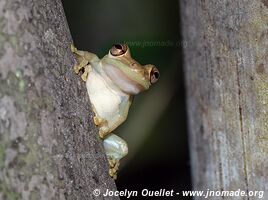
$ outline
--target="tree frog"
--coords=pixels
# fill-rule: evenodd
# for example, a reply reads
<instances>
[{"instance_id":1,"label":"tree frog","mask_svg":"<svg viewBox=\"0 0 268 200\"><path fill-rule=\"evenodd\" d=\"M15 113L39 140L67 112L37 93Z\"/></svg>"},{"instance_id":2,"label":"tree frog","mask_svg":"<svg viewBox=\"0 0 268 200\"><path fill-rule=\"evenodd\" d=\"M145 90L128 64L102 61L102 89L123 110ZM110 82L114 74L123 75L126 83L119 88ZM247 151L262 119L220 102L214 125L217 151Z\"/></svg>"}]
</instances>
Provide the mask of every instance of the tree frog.
<instances>
[{"instance_id":1,"label":"tree frog","mask_svg":"<svg viewBox=\"0 0 268 200\"><path fill-rule=\"evenodd\" d=\"M109 163L110 168L109 171L110 176L116 179L120 159L127 155L128 151L127 143L121 138L113 134L112 131L125 121L127 117L129 109L133 99L133 96L145 90L149 89L150 86L158 81L160 74L158 70L154 65L148 64L143 66L131 57L129 47L125 44L115 44L103 58L99 60L98 56L90 52L78 50L71 44L71 50L74 54L78 62L79 63L74 65L74 70L77 74L82 70L83 72L81 76L82 80L86 82L86 86L92 109L95 114L93 119L99 130L99 135L103 140L104 147Z\"/></svg>"}]
</instances>

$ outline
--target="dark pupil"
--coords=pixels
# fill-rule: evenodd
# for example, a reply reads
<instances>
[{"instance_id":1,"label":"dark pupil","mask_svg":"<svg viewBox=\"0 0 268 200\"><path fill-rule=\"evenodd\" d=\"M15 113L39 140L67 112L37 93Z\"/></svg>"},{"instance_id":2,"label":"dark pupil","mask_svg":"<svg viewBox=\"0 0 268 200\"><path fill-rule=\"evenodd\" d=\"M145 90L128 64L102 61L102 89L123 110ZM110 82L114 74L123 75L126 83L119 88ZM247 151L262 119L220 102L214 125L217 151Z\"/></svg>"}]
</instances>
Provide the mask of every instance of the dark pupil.
<instances>
[{"instance_id":1,"label":"dark pupil","mask_svg":"<svg viewBox=\"0 0 268 200\"><path fill-rule=\"evenodd\" d=\"M120 49L122 49L122 45L118 44L117 45L116 43L115 48Z\"/></svg>"},{"instance_id":2,"label":"dark pupil","mask_svg":"<svg viewBox=\"0 0 268 200\"><path fill-rule=\"evenodd\" d=\"M159 73L157 72L155 72L153 73L155 78L158 79L159 77Z\"/></svg>"}]
</instances>

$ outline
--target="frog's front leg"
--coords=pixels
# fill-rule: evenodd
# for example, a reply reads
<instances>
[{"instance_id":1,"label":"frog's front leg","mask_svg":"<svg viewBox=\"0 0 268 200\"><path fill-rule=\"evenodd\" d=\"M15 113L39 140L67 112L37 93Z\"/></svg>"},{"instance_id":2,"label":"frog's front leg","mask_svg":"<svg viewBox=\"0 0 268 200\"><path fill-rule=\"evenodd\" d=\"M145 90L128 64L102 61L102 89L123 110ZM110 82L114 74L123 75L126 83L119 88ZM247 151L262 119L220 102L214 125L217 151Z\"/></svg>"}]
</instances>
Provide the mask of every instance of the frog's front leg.
<instances>
[{"instance_id":1,"label":"frog's front leg","mask_svg":"<svg viewBox=\"0 0 268 200\"><path fill-rule=\"evenodd\" d=\"M108 159L110 168L109 171L110 176L116 179L119 166L120 160L121 159L127 155L128 151L128 147L126 142L121 138L114 134L112 134L105 138L103 142L105 151Z\"/></svg>"},{"instance_id":2,"label":"frog's front leg","mask_svg":"<svg viewBox=\"0 0 268 200\"><path fill-rule=\"evenodd\" d=\"M95 125L98 126L99 130L99 135L101 139L104 139L109 133L110 135L111 130L109 129L107 120L102 118L98 116L97 112L93 104L91 104L92 109L95 115L93 119Z\"/></svg>"},{"instance_id":3,"label":"frog's front leg","mask_svg":"<svg viewBox=\"0 0 268 200\"><path fill-rule=\"evenodd\" d=\"M92 69L90 63L94 61L94 60L98 60L98 58L95 54L85 51L77 50L77 48L72 45L71 46L71 50L75 56L78 62L79 63L74 65L74 70L76 74L78 74L80 70L84 70L83 74L81 76L82 80L86 81L87 79L87 77L91 70Z\"/></svg>"},{"instance_id":4,"label":"frog's front leg","mask_svg":"<svg viewBox=\"0 0 268 200\"><path fill-rule=\"evenodd\" d=\"M100 117L98 115L93 105L92 106L94 113L95 113L94 122L99 128L99 134L100 138L104 138L108 135L121 124L125 121L128 114L128 111L131 104L133 100L133 98L131 95L130 97L121 102L121 105L119 109L119 112L113 116L113 118L109 120L109 123L107 120Z\"/></svg>"},{"instance_id":5,"label":"frog's front leg","mask_svg":"<svg viewBox=\"0 0 268 200\"><path fill-rule=\"evenodd\" d=\"M81 62L83 60L85 60L90 63L94 62L99 60L98 56L95 54L87 51L83 51L79 50L72 44L71 45L71 50L74 54L78 61Z\"/></svg>"},{"instance_id":6,"label":"frog's front leg","mask_svg":"<svg viewBox=\"0 0 268 200\"><path fill-rule=\"evenodd\" d=\"M85 66L85 62L81 62L80 64L76 65L74 65L74 70L77 75L82 68L83 70L83 74L81 76L82 80L86 82L87 80L88 74L89 74L91 70L91 66L90 64L86 65Z\"/></svg>"}]
</instances>

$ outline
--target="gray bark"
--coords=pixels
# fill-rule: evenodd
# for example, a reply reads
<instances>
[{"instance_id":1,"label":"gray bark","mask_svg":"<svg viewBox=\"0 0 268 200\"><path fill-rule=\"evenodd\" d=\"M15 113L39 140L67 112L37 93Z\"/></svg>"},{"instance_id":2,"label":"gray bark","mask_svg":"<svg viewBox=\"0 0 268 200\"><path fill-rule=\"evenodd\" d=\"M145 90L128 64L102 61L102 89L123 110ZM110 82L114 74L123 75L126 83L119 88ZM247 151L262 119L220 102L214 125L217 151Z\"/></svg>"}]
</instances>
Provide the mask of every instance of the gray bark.
<instances>
[{"instance_id":1,"label":"gray bark","mask_svg":"<svg viewBox=\"0 0 268 200\"><path fill-rule=\"evenodd\" d=\"M0 7L0 199L40 199L44 200L53 199L103 199L102 195L96 197L91 193L95 188L103 192L107 189L116 190L114 182L108 175L108 166L101 142L97 136L97 131L92 121L93 116L90 107L85 85L78 76L74 74L72 67L75 62L69 48L72 41L60 0L0 0ZM109 200L118 198L105 198Z\"/></svg>"},{"instance_id":2,"label":"gray bark","mask_svg":"<svg viewBox=\"0 0 268 200\"><path fill-rule=\"evenodd\" d=\"M184 62L185 68L189 126L192 175L194 189L201 190L243 190L249 195L251 191L260 190L264 191L264 199L268 198L268 93L267 75L268 67L268 1L236 1L206 0L202 1L192 0L183 0L181 4L181 17L184 40L188 43L184 51ZM258 197L240 197L239 199L258 199ZM225 199L238 199L237 197L225 197ZM222 197L212 199L224 199Z\"/></svg>"}]
</instances>

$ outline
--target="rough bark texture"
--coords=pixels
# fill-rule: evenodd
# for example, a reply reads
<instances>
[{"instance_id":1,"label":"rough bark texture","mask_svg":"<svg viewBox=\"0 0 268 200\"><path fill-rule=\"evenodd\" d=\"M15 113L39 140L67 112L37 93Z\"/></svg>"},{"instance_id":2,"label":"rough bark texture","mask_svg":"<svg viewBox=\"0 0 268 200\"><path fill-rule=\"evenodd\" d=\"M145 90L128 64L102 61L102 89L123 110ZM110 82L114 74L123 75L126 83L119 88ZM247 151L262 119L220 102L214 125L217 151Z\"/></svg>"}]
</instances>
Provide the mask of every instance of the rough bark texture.
<instances>
[{"instance_id":1,"label":"rough bark texture","mask_svg":"<svg viewBox=\"0 0 268 200\"><path fill-rule=\"evenodd\" d=\"M184 51L184 57L190 138L190 143L192 174L194 189L211 190L235 190L240 189L248 192L252 190L264 190L264 199L268 198L268 80L267 76L268 68L268 1L255 1L247 0L243 1L221 0L182 0L181 5L181 17L183 36L187 43L187 47ZM259 199L256 197L241 197L238 199ZM226 199L237 199L237 197L230 197ZM210 199L223 199L223 197L214 198Z\"/></svg>"},{"instance_id":2,"label":"rough bark texture","mask_svg":"<svg viewBox=\"0 0 268 200\"><path fill-rule=\"evenodd\" d=\"M108 188L112 190L116 190L114 182L108 175L108 166L101 142L97 137L97 131L94 127L85 85L78 76L74 74L72 68L74 60L69 48L72 41L60 0L0 0L0 7L0 199L21 199L25 200L32 199L103 199L102 195L96 197L91 193L96 188L103 192Z\"/></svg>"}]
</instances>

